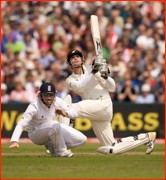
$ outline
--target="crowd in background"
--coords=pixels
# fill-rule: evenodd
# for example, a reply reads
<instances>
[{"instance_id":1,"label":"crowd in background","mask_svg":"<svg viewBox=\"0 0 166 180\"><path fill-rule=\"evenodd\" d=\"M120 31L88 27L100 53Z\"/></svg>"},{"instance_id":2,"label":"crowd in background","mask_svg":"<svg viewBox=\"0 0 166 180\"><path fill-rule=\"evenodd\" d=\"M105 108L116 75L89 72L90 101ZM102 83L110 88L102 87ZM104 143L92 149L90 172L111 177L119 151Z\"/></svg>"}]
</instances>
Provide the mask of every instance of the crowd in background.
<instances>
[{"instance_id":1,"label":"crowd in background","mask_svg":"<svg viewBox=\"0 0 166 180\"><path fill-rule=\"evenodd\" d=\"M50 82L54 84L57 91L57 96L63 99L70 92L73 102L81 101L81 97L70 91L66 87L65 79L72 73L72 69L66 64L66 55L71 49L76 49L82 52L86 60L84 65L90 65L96 56L92 38L90 23L90 15L94 14L98 16L99 24L104 56L107 61L110 72L110 76L116 81L116 91L110 93L113 102L148 103L165 103L165 1L80 1L5 1L1 1L1 103L28 103L36 99L40 85L44 82Z\"/></svg>"}]
</instances>

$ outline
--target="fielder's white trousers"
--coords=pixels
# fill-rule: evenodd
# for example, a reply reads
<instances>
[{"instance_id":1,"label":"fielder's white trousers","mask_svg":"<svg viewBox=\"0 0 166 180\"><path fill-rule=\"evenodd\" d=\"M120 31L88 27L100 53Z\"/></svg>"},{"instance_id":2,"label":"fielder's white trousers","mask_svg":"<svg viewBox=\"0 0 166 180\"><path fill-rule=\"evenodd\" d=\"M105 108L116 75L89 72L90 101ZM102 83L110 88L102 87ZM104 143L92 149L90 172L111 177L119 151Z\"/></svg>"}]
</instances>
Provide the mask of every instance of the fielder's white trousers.
<instances>
[{"instance_id":1,"label":"fielder's white trousers","mask_svg":"<svg viewBox=\"0 0 166 180\"><path fill-rule=\"evenodd\" d=\"M34 126L34 130L28 132L28 135L32 142L38 145L45 145L47 142L52 141L55 151L57 155L61 155L69 149L71 149L75 147L81 146L85 143L87 139L85 135L73 128L65 125L66 124L61 124L54 120L52 120L35 127Z\"/></svg>"},{"instance_id":2,"label":"fielder's white trousers","mask_svg":"<svg viewBox=\"0 0 166 180\"><path fill-rule=\"evenodd\" d=\"M111 122L113 114L113 110L112 103L111 99L107 97L102 97L97 100L84 100L80 102L76 103L73 103L72 106L77 111L78 115L79 118L83 118L88 119L90 120L95 134L103 146L108 146L112 145L115 141L113 134L113 133L110 122Z\"/></svg>"}]
</instances>

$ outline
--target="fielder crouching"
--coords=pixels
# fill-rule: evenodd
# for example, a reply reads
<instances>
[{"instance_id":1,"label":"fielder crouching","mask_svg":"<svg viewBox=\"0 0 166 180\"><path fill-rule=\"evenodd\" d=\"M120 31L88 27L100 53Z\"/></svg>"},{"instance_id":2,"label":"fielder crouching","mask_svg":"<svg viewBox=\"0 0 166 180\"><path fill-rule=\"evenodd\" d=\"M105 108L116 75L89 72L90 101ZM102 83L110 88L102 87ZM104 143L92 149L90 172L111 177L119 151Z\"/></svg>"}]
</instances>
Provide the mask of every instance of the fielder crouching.
<instances>
[{"instance_id":1,"label":"fielder crouching","mask_svg":"<svg viewBox=\"0 0 166 180\"><path fill-rule=\"evenodd\" d=\"M16 126L11 139L11 144L8 148L15 148L13 147L19 148L18 142L24 128L26 127L28 132L28 136L33 143L39 145L44 145L50 152L51 156L56 157L72 157L74 154L66 149L71 149L82 145L86 142L87 138L80 132L75 129L64 124L60 124L59 122L55 121L57 114L62 115L60 116L67 117L73 119L77 118L77 114L76 110L69 105L65 103L61 98L56 97L56 91L54 85L50 83L45 83L41 85L39 94L38 99L31 103L26 110L23 115L21 119Z\"/></svg>"},{"instance_id":2,"label":"fielder crouching","mask_svg":"<svg viewBox=\"0 0 166 180\"><path fill-rule=\"evenodd\" d=\"M73 72L66 80L67 87L74 92L82 97L83 101L77 103L73 103L72 106L77 112L79 118L84 118L90 120L95 134L103 146L98 148L96 151L105 154L120 154L135 148L141 145L146 145L147 149L146 154L150 154L154 147L154 142L156 137L156 133L154 132L140 134L136 136L132 136L128 137L115 141L113 133L111 126L111 122L113 114L113 110L112 101L109 95L109 91L115 91L115 83L113 79L109 75L109 70L105 60L100 56L99 56L93 61L92 65L84 66L85 59L80 51L76 50L71 50L68 54L66 59L69 66L72 68Z\"/></svg>"}]
</instances>

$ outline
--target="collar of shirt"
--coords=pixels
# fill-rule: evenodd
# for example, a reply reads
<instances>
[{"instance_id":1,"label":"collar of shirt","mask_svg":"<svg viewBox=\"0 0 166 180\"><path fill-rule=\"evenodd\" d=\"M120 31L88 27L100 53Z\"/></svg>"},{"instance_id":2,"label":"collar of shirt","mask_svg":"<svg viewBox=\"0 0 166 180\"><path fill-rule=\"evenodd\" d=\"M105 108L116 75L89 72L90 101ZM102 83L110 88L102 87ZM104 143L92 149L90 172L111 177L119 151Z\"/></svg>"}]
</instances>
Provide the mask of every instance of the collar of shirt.
<instances>
[{"instance_id":1,"label":"collar of shirt","mask_svg":"<svg viewBox=\"0 0 166 180\"><path fill-rule=\"evenodd\" d=\"M82 68L83 66L84 74L88 74L86 67L86 66L83 65ZM82 74L75 74L73 71L72 75L75 76L79 76L83 74L83 70L81 73Z\"/></svg>"}]
</instances>

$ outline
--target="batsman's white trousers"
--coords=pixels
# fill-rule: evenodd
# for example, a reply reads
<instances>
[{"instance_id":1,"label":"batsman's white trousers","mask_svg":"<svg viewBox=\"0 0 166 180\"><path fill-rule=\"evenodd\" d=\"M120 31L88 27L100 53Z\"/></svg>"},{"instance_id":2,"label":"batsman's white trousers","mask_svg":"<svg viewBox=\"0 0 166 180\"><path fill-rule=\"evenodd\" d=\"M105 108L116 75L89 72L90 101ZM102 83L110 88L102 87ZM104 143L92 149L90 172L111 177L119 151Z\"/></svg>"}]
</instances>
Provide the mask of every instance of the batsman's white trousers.
<instances>
[{"instance_id":1,"label":"batsman's white trousers","mask_svg":"<svg viewBox=\"0 0 166 180\"><path fill-rule=\"evenodd\" d=\"M76 103L73 103L72 106L77 112L78 113L78 117L81 118L89 119L90 120L95 134L103 146L108 146L112 145L115 141L113 134L113 133L110 122L111 122L113 114L113 110L112 103L111 99L107 96L103 97L102 97L97 100L84 100L80 102Z\"/></svg>"},{"instance_id":2,"label":"batsman's white trousers","mask_svg":"<svg viewBox=\"0 0 166 180\"><path fill-rule=\"evenodd\" d=\"M54 120L53 121L49 121L45 123L38 126L34 127L34 130L28 132L28 135L32 142L38 145L45 145L47 142L52 141L55 151L58 155L62 155L63 153L67 151L67 149L71 149L75 147L81 146L85 143L87 139L85 135L73 128L65 125L66 124L61 124Z\"/></svg>"}]
</instances>

